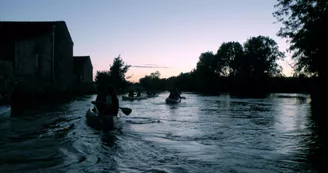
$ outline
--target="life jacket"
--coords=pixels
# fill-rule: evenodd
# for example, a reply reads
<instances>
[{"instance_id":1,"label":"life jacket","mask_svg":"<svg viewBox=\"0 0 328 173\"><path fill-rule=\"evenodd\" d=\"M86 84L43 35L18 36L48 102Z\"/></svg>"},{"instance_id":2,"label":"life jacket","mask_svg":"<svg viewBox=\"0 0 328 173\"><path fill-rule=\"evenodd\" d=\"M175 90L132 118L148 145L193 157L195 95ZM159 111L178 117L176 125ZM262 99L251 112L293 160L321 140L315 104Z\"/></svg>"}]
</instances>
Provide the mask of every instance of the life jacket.
<instances>
[{"instance_id":1,"label":"life jacket","mask_svg":"<svg viewBox=\"0 0 328 173\"><path fill-rule=\"evenodd\" d=\"M105 115L117 115L119 107L118 102L119 102L117 97L113 97L109 95L105 96L103 96L99 98L99 102L100 101L104 104L97 105L97 107L99 111L99 112L103 112L104 116ZM104 113L103 111L105 110L103 109L106 109ZM108 106L108 109L105 108Z\"/></svg>"},{"instance_id":2,"label":"life jacket","mask_svg":"<svg viewBox=\"0 0 328 173\"><path fill-rule=\"evenodd\" d=\"M105 104L112 104L113 102L113 97L111 96L106 96L106 99Z\"/></svg>"}]
</instances>

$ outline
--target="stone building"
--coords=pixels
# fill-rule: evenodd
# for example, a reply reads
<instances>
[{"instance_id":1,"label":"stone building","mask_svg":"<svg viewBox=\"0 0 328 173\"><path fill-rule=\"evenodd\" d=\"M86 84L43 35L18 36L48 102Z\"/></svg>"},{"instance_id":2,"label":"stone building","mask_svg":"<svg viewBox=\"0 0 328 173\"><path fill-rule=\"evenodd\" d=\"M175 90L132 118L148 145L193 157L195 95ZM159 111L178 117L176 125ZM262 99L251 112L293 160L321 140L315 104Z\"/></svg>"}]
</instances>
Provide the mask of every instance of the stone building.
<instances>
[{"instance_id":1,"label":"stone building","mask_svg":"<svg viewBox=\"0 0 328 173\"><path fill-rule=\"evenodd\" d=\"M73 42L66 24L64 21L36 22L22 22L0 21L0 61L7 66L12 66L5 69L10 69L3 73L11 73L6 75L12 77L18 84L21 87L26 91L43 91L49 88L55 88L61 91L66 91L70 89L72 83L73 73Z\"/></svg>"},{"instance_id":2,"label":"stone building","mask_svg":"<svg viewBox=\"0 0 328 173\"><path fill-rule=\"evenodd\" d=\"M90 56L75 56L73 57L74 75L74 81L81 84L84 83L93 83L93 68Z\"/></svg>"}]
</instances>

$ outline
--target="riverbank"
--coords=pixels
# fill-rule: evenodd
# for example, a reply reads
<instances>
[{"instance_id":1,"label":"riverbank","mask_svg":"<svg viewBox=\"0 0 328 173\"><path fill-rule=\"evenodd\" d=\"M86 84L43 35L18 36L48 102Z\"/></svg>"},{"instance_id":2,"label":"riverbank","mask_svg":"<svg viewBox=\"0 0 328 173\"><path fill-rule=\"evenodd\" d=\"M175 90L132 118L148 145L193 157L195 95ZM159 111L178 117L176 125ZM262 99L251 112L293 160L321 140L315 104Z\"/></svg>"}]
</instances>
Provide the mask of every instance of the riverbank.
<instances>
[{"instance_id":1,"label":"riverbank","mask_svg":"<svg viewBox=\"0 0 328 173\"><path fill-rule=\"evenodd\" d=\"M9 104L13 107L23 108L40 104L48 104L67 102L74 99L76 97L82 96L85 95L96 94L96 86L93 84L74 84L74 86L69 90L61 90L57 88L53 87L49 87L45 89L41 90L35 90L33 91L29 90L25 90L21 88L15 88L15 89L11 94L11 96L9 100Z\"/></svg>"},{"instance_id":2,"label":"riverbank","mask_svg":"<svg viewBox=\"0 0 328 173\"><path fill-rule=\"evenodd\" d=\"M221 93L230 93L234 95L247 96L264 96L268 93L315 93L320 86L318 82L319 78L277 78L270 78L263 80L254 79L250 78L242 78L222 77L215 80L208 81L199 79L189 79L191 80L180 82L182 81L177 80L176 85L180 91L184 91L195 92L207 94L213 94L215 95Z\"/></svg>"}]
</instances>

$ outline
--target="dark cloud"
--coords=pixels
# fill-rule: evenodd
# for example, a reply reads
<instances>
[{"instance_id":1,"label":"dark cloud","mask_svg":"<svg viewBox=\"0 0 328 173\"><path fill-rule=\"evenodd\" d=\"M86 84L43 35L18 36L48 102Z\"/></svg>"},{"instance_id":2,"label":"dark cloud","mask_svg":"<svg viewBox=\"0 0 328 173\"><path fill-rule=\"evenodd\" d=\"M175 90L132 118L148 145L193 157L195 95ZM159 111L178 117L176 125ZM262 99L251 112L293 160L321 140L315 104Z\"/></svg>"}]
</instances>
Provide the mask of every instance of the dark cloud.
<instances>
[{"instance_id":1,"label":"dark cloud","mask_svg":"<svg viewBox=\"0 0 328 173\"><path fill-rule=\"evenodd\" d=\"M153 64L146 64L144 65L133 65L130 67L139 68L170 68L165 66L160 66Z\"/></svg>"},{"instance_id":2,"label":"dark cloud","mask_svg":"<svg viewBox=\"0 0 328 173\"><path fill-rule=\"evenodd\" d=\"M155 64L145 64L143 65L150 66L158 66Z\"/></svg>"}]
</instances>

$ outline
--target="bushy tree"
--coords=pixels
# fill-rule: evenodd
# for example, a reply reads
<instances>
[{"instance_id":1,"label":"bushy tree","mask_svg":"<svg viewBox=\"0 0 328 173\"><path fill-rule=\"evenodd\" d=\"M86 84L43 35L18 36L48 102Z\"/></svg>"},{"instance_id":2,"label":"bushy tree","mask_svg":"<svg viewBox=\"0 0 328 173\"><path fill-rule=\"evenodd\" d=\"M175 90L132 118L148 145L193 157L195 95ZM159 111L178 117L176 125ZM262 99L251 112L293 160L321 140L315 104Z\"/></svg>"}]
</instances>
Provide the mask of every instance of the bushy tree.
<instances>
[{"instance_id":1,"label":"bushy tree","mask_svg":"<svg viewBox=\"0 0 328 173\"><path fill-rule=\"evenodd\" d=\"M244 57L240 57L239 59L235 59L235 61L241 61L235 64L240 64L239 70L241 74L251 77L272 77L278 75L282 72L282 68L278 65L277 60L284 58L284 53L280 51L278 46L276 42L272 39L268 37L260 36L256 36L258 37L253 37L247 40L244 45Z\"/></svg>"},{"instance_id":2,"label":"bushy tree","mask_svg":"<svg viewBox=\"0 0 328 173\"><path fill-rule=\"evenodd\" d=\"M213 52L208 51L208 52L201 53L199 60L196 67L196 71L205 77L211 77L215 75L216 71L216 63L215 54L214 56Z\"/></svg>"},{"instance_id":3,"label":"bushy tree","mask_svg":"<svg viewBox=\"0 0 328 173\"><path fill-rule=\"evenodd\" d=\"M97 71L96 77L95 80L96 83L102 85L106 85L110 84L115 86L118 89L124 89L126 86L128 82L127 81L125 75L130 67L130 65L125 64L125 63L121 58L119 55L118 57L114 58L113 63L114 64L110 65L109 71Z\"/></svg>"},{"instance_id":4,"label":"bushy tree","mask_svg":"<svg viewBox=\"0 0 328 173\"><path fill-rule=\"evenodd\" d=\"M163 78L162 80L160 77L161 75L159 71L154 71L156 72L153 72L149 75L147 75L144 77L140 79L139 78L139 83L148 90L159 90L164 88L163 85L165 83Z\"/></svg>"},{"instance_id":5,"label":"bushy tree","mask_svg":"<svg viewBox=\"0 0 328 173\"><path fill-rule=\"evenodd\" d=\"M217 52L216 57L217 69L217 73L221 76L231 76L235 75L236 71L242 64L237 64L239 63L238 61L243 55L243 49L242 45L238 42L228 42L226 43L222 43L220 47Z\"/></svg>"},{"instance_id":6,"label":"bushy tree","mask_svg":"<svg viewBox=\"0 0 328 173\"><path fill-rule=\"evenodd\" d=\"M277 35L281 37L286 38L291 42L290 50L293 51L293 57L296 61L296 68L298 72L303 72L308 74L317 75L325 79L327 75L327 56L326 58L327 50L326 41L328 38L328 0L278 0L278 2L274 7L278 9L273 14L277 21L283 24L283 27L281 27Z\"/></svg>"}]
</instances>

